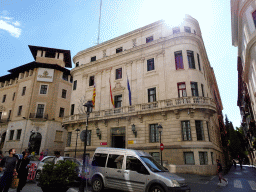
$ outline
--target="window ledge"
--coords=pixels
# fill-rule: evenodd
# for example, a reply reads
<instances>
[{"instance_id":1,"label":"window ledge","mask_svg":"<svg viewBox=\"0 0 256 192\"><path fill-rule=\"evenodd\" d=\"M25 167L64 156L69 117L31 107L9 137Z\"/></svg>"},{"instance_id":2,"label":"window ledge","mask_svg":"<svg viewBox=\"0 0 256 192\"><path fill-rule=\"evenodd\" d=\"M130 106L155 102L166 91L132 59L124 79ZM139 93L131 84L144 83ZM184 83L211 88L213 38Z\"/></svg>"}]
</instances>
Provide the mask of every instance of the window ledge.
<instances>
[{"instance_id":1,"label":"window ledge","mask_svg":"<svg viewBox=\"0 0 256 192\"><path fill-rule=\"evenodd\" d=\"M53 142L59 143L63 143L63 141L55 141Z\"/></svg>"}]
</instances>

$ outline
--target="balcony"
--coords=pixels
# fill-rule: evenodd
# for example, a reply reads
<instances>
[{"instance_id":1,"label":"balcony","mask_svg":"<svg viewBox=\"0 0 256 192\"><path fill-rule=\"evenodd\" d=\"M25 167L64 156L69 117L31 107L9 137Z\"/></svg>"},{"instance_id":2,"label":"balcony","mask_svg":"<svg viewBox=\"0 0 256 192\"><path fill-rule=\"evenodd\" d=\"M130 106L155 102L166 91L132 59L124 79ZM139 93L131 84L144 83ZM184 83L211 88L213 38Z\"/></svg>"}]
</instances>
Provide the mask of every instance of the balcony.
<instances>
[{"instance_id":1,"label":"balcony","mask_svg":"<svg viewBox=\"0 0 256 192\"><path fill-rule=\"evenodd\" d=\"M29 118L32 119L48 119L48 114L34 113L30 113Z\"/></svg>"},{"instance_id":2,"label":"balcony","mask_svg":"<svg viewBox=\"0 0 256 192\"><path fill-rule=\"evenodd\" d=\"M215 112L216 112L216 105L213 99L209 98L201 97L183 97L181 98L176 98L167 100L163 100L149 103L139 104L117 108L98 111L95 111L90 114L90 120L99 120L115 118L124 117L134 115L136 115L152 113L176 110L181 109L186 109L190 108L194 109L198 108L199 109L205 108L203 109L209 109ZM71 116L67 116L63 118L63 123L81 122L86 120L86 114L76 114Z\"/></svg>"},{"instance_id":3,"label":"balcony","mask_svg":"<svg viewBox=\"0 0 256 192\"><path fill-rule=\"evenodd\" d=\"M0 124L6 124L11 120L8 118L4 118L0 119Z\"/></svg>"}]
</instances>

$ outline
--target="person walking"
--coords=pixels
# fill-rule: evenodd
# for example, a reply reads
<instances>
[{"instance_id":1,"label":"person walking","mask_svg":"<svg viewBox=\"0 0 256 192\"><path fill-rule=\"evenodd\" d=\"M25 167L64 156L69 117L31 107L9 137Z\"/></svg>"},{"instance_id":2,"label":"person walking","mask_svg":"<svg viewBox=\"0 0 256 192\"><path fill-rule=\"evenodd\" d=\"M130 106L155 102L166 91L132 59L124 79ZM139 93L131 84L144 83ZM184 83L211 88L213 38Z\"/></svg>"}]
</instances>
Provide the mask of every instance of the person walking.
<instances>
[{"instance_id":1,"label":"person walking","mask_svg":"<svg viewBox=\"0 0 256 192\"><path fill-rule=\"evenodd\" d=\"M0 164L0 171L3 171L3 167L5 167L5 170L3 175L0 181L0 192L8 192L8 191L10 187L12 182L13 174L16 173L16 169L17 159L15 156L16 150L14 149L10 149L9 152L9 156L4 157Z\"/></svg>"},{"instance_id":2,"label":"person walking","mask_svg":"<svg viewBox=\"0 0 256 192\"><path fill-rule=\"evenodd\" d=\"M233 158L232 162L233 160L233 164L236 169L236 162Z\"/></svg>"},{"instance_id":3,"label":"person walking","mask_svg":"<svg viewBox=\"0 0 256 192\"><path fill-rule=\"evenodd\" d=\"M223 186L222 182L220 181L223 180L227 183L226 184L227 186L228 182L227 180L223 178L222 173L222 169L223 171L222 166L219 159L216 160L217 164L217 169L219 180L218 186L219 184L219 186Z\"/></svg>"},{"instance_id":4,"label":"person walking","mask_svg":"<svg viewBox=\"0 0 256 192\"><path fill-rule=\"evenodd\" d=\"M30 159L28 158L29 154L28 152L23 152L22 155L23 153L23 158L18 160L18 162L16 168L18 174L19 182L17 189L17 192L20 192L22 189L26 184L28 173L28 164L30 163Z\"/></svg>"},{"instance_id":5,"label":"person walking","mask_svg":"<svg viewBox=\"0 0 256 192\"><path fill-rule=\"evenodd\" d=\"M242 169L242 158L239 159L240 168Z\"/></svg>"},{"instance_id":6,"label":"person walking","mask_svg":"<svg viewBox=\"0 0 256 192\"><path fill-rule=\"evenodd\" d=\"M39 160L41 161L44 157L44 150L42 150L40 154Z\"/></svg>"},{"instance_id":7,"label":"person walking","mask_svg":"<svg viewBox=\"0 0 256 192\"><path fill-rule=\"evenodd\" d=\"M64 160L63 157L60 156L60 152L58 151L57 151L54 153L56 157L54 159L54 164L57 164L59 162L57 161Z\"/></svg>"}]
</instances>

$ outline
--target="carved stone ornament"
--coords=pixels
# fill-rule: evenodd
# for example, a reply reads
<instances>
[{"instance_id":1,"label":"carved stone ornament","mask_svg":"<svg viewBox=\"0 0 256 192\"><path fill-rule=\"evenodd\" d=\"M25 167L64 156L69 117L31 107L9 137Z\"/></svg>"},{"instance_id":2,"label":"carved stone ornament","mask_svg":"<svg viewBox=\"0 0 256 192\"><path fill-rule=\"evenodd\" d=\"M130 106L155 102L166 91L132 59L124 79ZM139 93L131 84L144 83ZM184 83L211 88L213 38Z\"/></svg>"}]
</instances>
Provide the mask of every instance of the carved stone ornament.
<instances>
[{"instance_id":1,"label":"carved stone ornament","mask_svg":"<svg viewBox=\"0 0 256 192\"><path fill-rule=\"evenodd\" d=\"M112 89L112 92L121 91L125 89L126 88L122 86L120 82L118 82L114 85L116 86Z\"/></svg>"},{"instance_id":2,"label":"carved stone ornament","mask_svg":"<svg viewBox=\"0 0 256 192\"><path fill-rule=\"evenodd\" d=\"M126 121L130 124L131 124L131 117L126 117Z\"/></svg>"},{"instance_id":3,"label":"carved stone ornament","mask_svg":"<svg viewBox=\"0 0 256 192\"><path fill-rule=\"evenodd\" d=\"M143 119L142 115L138 115L139 120L140 118L140 123L143 123Z\"/></svg>"},{"instance_id":4,"label":"carved stone ornament","mask_svg":"<svg viewBox=\"0 0 256 192\"><path fill-rule=\"evenodd\" d=\"M103 122L106 128L108 125L108 121L107 120L103 120Z\"/></svg>"},{"instance_id":5,"label":"carved stone ornament","mask_svg":"<svg viewBox=\"0 0 256 192\"><path fill-rule=\"evenodd\" d=\"M180 115L179 110L174 110L174 114L176 115L176 119L179 119L180 117Z\"/></svg>"},{"instance_id":6,"label":"carved stone ornament","mask_svg":"<svg viewBox=\"0 0 256 192\"><path fill-rule=\"evenodd\" d=\"M161 116L162 115L164 120L167 120L167 116L166 112L161 112Z\"/></svg>"},{"instance_id":7,"label":"carved stone ornament","mask_svg":"<svg viewBox=\"0 0 256 192\"><path fill-rule=\"evenodd\" d=\"M194 116L195 110L191 109L189 109L190 113L190 117L193 118L194 118Z\"/></svg>"}]
</instances>

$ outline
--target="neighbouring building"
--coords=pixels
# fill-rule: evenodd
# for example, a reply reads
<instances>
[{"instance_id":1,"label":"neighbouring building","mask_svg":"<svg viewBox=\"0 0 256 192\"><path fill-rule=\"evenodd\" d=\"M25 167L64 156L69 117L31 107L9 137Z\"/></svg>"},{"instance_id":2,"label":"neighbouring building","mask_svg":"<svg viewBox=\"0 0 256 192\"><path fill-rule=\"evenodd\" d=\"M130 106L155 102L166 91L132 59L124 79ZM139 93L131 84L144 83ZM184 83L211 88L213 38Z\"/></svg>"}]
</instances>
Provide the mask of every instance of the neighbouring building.
<instances>
[{"instance_id":1,"label":"neighbouring building","mask_svg":"<svg viewBox=\"0 0 256 192\"><path fill-rule=\"evenodd\" d=\"M255 126L256 104L256 82L255 84L256 78L256 2L252 0L231 0L231 11L232 33L232 45L239 48L238 49L237 67L238 73L238 96L237 105L239 106L242 119L241 125L243 128L245 136L247 143L247 149L249 153L249 157L250 163L256 165L256 130Z\"/></svg>"},{"instance_id":2,"label":"neighbouring building","mask_svg":"<svg viewBox=\"0 0 256 192\"><path fill-rule=\"evenodd\" d=\"M72 81L70 70L66 69L72 66L70 51L36 46L29 46L29 48L35 60L35 61L25 64L13 69L9 70L10 74L0 77L0 120L1 148L5 155L10 148L15 148L17 153L21 153L24 149L28 148L38 154L43 149L48 149L49 154L53 154L54 150L58 150L63 152L65 146L67 130L62 125L62 118L69 113L71 93Z\"/></svg>"},{"instance_id":3,"label":"neighbouring building","mask_svg":"<svg viewBox=\"0 0 256 192\"><path fill-rule=\"evenodd\" d=\"M73 88L71 98L71 108L69 116L63 117L63 124L68 130L67 144L64 153L68 156L72 156L76 153L80 158L83 153L83 143L80 139L79 134L86 126L86 114L83 106L88 100L92 100L93 91L96 91L95 107L89 117L87 147L87 154L91 157L97 147L103 146L134 149L146 151L160 162L160 134L157 127L162 126L161 140L164 146L162 153L162 159L165 166L172 172L204 174L216 174L216 158L224 161L220 130L219 115L222 115L222 105L214 73L209 63L198 22L193 18L187 15L179 26L173 28L160 21L151 24L79 52L73 58L76 67L70 71L73 78Z\"/></svg>"}]
</instances>

